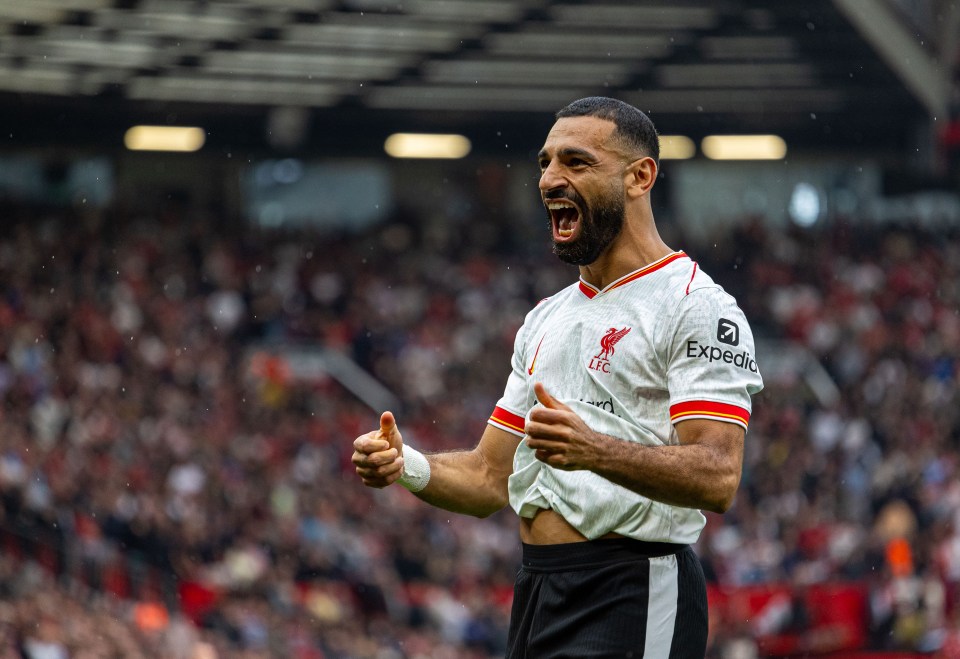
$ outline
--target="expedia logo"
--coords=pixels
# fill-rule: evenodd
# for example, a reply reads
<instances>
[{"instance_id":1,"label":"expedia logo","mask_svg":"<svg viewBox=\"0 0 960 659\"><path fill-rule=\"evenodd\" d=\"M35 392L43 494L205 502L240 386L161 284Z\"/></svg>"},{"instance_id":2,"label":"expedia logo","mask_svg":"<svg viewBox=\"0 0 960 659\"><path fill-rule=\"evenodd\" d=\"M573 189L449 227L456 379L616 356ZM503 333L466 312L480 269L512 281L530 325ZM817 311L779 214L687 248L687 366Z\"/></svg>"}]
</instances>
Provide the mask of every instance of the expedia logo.
<instances>
[{"instance_id":1,"label":"expedia logo","mask_svg":"<svg viewBox=\"0 0 960 659\"><path fill-rule=\"evenodd\" d=\"M736 346L739 344L739 328L737 324L725 318L718 319L717 336L717 340L727 345Z\"/></svg>"},{"instance_id":2,"label":"expedia logo","mask_svg":"<svg viewBox=\"0 0 960 659\"><path fill-rule=\"evenodd\" d=\"M711 363L720 361L754 373L758 373L758 367L756 362L747 351L735 352L731 350L709 345L702 344L695 340L690 340L687 342L686 353L687 358L694 358L703 359Z\"/></svg>"}]
</instances>

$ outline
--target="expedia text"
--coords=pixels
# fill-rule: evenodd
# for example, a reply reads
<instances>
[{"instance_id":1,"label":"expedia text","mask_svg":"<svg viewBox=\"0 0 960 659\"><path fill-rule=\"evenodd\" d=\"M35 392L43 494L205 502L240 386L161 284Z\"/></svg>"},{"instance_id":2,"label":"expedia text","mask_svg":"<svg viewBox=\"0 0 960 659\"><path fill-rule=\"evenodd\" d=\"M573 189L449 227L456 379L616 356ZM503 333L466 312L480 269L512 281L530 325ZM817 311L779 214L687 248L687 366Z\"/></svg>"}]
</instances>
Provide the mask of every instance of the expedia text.
<instances>
[{"instance_id":1,"label":"expedia text","mask_svg":"<svg viewBox=\"0 0 960 659\"><path fill-rule=\"evenodd\" d=\"M690 358L695 358L704 359L711 363L717 361L721 361L754 373L758 372L758 367L756 362L747 351L735 352L728 349L724 349L714 346L702 344L695 340L687 341L686 356Z\"/></svg>"}]
</instances>

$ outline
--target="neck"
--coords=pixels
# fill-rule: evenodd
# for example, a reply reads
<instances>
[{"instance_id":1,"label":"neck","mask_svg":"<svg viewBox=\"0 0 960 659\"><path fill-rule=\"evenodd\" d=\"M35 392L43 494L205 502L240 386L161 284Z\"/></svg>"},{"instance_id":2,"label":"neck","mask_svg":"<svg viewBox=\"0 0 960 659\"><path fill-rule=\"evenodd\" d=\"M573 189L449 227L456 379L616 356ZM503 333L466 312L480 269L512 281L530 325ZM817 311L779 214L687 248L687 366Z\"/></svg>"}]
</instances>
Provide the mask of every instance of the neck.
<instances>
[{"instance_id":1,"label":"neck","mask_svg":"<svg viewBox=\"0 0 960 659\"><path fill-rule=\"evenodd\" d=\"M601 290L623 276L640 269L663 258L674 251L662 240L652 223L650 224L651 230L640 233L628 230L629 224L625 223L623 232L601 255L597 260L588 265L580 266L580 274L584 281Z\"/></svg>"}]
</instances>

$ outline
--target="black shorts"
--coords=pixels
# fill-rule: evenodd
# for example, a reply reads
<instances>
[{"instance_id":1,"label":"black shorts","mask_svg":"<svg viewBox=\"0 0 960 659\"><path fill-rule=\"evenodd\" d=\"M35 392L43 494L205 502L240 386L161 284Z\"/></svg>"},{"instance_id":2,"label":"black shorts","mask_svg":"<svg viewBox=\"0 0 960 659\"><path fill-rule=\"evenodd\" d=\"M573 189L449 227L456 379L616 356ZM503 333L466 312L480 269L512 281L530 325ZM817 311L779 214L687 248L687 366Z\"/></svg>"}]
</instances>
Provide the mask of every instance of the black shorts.
<instances>
[{"instance_id":1,"label":"black shorts","mask_svg":"<svg viewBox=\"0 0 960 659\"><path fill-rule=\"evenodd\" d=\"M706 650L708 623L705 578L698 558L688 545L648 543L622 538L553 545L523 545L522 564L516 581L508 642L507 659L534 659L624 657L651 659L703 659Z\"/></svg>"}]
</instances>

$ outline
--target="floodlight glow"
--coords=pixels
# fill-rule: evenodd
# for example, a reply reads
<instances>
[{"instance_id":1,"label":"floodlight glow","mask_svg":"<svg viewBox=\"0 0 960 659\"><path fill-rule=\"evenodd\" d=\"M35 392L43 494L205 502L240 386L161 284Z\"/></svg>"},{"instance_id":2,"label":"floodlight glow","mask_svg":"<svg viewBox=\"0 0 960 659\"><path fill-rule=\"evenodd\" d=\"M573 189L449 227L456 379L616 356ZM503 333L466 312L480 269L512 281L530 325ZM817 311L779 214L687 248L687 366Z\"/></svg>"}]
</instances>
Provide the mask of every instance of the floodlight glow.
<instances>
[{"instance_id":1,"label":"floodlight glow","mask_svg":"<svg viewBox=\"0 0 960 659\"><path fill-rule=\"evenodd\" d=\"M660 151L660 159L688 159L693 157L696 153L696 146L691 138L681 135L659 135Z\"/></svg>"},{"instance_id":2,"label":"floodlight glow","mask_svg":"<svg viewBox=\"0 0 960 659\"><path fill-rule=\"evenodd\" d=\"M788 207L788 213L791 219L798 225L802 227L810 227L817 223L823 213L823 206L820 193L816 186L806 182L798 182L792 191Z\"/></svg>"},{"instance_id":3,"label":"floodlight glow","mask_svg":"<svg viewBox=\"0 0 960 659\"><path fill-rule=\"evenodd\" d=\"M193 152L199 150L205 144L205 134L203 129L198 127L138 125L127 130L124 137L124 144L129 150L147 151Z\"/></svg>"},{"instance_id":4,"label":"floodlight glow","mask_svg":"<svg viewBox=\"0 0 960 659\"><path fill-rule=\"evenodd\" d=\"M395 158L454 159L462 158L469 154L472 145L468 138L455 134L433 134L397 133L388 137L384 144L384 148L387 154Z\"/></svg>"},{"instance_id":5,"label":"floodlight glow","mask_svg":"<svg viewBox=\"0 0 960 659\"><path fill-rule=\"evenodd\" d=\"M786 157L787 147L785 142L781 137L774 135L715 135L704 138L700 146L705 156L715 160L778 160Z\"/></svg>"}]
</instances>

